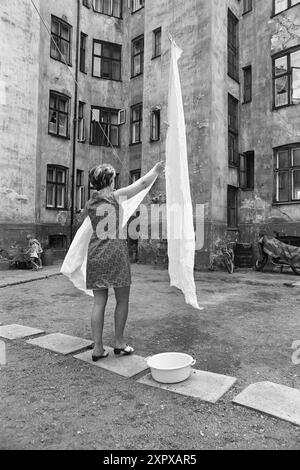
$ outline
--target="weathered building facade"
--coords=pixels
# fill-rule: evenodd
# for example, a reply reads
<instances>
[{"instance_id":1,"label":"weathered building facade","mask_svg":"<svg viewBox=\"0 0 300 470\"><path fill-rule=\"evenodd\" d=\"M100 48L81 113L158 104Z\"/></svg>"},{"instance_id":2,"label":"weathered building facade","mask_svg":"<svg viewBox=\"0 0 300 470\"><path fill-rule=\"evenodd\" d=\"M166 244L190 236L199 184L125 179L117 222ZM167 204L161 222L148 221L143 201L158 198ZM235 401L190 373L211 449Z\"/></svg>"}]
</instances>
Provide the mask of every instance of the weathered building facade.
<instances>
[{"instance_id":1,"label":"weathered building facade","mask_svg":"<svg viewBox=\"0 0 300 470\"><path fill-rule=\"evenodd\" d=\"M260 229L300 236L300 2L288 0L150 0L99 0L33 1L43 20L42 22L30 0L4 0L0 19L2 40L0 83L4 91L0 105L1 127L0 152L2 206L0 210L0 246L22 238L28 229L55 248L66 248L76 227L77 214L89 196L88 171L96 163L111 162L116 168L120 185L125 185L137 178L164 157L165 149L170 51L168 35L172 36L183 51L179 64L185 113L190 176L193 203L205 205L205 244L196 256L196 265L207 265L211 254L227 241L254 242ZM140 243L140 260L147 261L156 259L157 243ZM152 193L153 200L164 201L164 182L157 181Z\"/></svg>"}]
</instances>

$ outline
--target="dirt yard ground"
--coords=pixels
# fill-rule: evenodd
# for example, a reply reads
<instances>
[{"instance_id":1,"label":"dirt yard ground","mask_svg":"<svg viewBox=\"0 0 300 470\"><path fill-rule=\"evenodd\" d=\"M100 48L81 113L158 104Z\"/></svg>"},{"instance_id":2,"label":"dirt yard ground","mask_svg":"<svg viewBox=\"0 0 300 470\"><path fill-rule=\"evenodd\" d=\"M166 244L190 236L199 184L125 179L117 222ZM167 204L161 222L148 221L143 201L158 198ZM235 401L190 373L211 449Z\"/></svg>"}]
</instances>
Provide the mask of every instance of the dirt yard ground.
<instances>
[{"instance_id":1,"label":"dirt yard ground","mask_svg":"<svg viewBox=\"0 0 300 470\"><path fill-rule=\"evenodd\" d=\"M135 379L126 379L104 370L83 363L70 356L66 357L27 345L23 340L7 342L7 365L1 367L1 422L0 449L77 449L130 450L134 449L155 450L238 449L300 449L299 427L232 404L231 400L249 384L266 380L300 389L300 366L292 363L292 343L300 338L300 289L292 289L284 286L284 282L300 279L288 274L261 273L239 270L231 276L222 272L196 273L198 299L205 308L201 313L185 304L182 294L169 286L167 271L148 266L134 265L133 270L133 283L127 335L129 343L134 345L137 354L145 357L159 352L180 351L190 354L197 360L196 368L237 377L237 383L217 404L213 405L139 384ZM48 333L59 332L89 339L92 299L76 290L63 276L0 289L0 320L3 324L16 323L43 329ZM113 297L111 292L107 313L104 336L106 345L113 344Z\"/></svg>"}]
</instances>

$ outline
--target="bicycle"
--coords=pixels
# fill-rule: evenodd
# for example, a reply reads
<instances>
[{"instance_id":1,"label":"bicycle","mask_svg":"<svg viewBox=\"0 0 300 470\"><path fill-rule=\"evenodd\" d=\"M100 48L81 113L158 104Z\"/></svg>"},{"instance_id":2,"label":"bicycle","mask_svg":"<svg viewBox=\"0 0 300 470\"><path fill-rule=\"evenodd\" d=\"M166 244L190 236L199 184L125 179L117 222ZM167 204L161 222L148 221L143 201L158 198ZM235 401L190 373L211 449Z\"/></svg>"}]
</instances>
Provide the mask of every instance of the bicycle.
<instances>
[{"instance_id":1,"label":"bicycle","mask_svg":"<svg viewBox=\"0 0 300 470\"><path fill-rule=\"evenodd\" d=\"M227 270L229 274L232 274L234 271L234 253L233 249L226 246L221 249L223 257L223 261Z\"/></svg>"}]
</instances>

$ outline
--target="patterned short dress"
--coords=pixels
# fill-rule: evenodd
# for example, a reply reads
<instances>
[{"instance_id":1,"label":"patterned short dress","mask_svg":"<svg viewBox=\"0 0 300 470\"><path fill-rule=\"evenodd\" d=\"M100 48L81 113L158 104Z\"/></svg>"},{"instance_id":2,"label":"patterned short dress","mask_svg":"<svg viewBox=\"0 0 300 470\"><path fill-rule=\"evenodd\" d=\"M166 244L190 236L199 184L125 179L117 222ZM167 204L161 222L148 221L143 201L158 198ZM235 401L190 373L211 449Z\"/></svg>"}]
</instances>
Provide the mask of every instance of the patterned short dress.
<instances>
[{"instance_id":1,"label":"patterned short dress","mask_svg":"<svg viewBox=\"0 0 300 470\"><path fill-rule=\"evenodd\" d=\"M131 272L127 241L123 233L123 239L119 232L120 224L120 207L114 196L113 192L109 187L97 192L94 192L90 200L87 202L86 209L91 221L93 229L93 234L90 241L88 249L86 280L86 287L90 290L95 290L112 287L128 287L131 283Z\"/></svg>"}]
</instances>

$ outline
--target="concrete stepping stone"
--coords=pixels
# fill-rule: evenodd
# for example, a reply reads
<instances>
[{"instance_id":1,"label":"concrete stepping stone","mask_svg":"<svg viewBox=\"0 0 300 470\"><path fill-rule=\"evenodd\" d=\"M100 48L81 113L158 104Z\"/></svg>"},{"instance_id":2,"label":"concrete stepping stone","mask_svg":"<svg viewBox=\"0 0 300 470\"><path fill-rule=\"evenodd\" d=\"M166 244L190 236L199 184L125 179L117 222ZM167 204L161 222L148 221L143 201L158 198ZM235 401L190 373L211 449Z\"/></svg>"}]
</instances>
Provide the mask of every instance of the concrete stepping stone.
<instances>
[{"instance_id":1,"label":"concrete stepping stone","mask_svg":"<svg viewBox=\"0 0 300 470\"><path fill-rule=\"evenodd\" d=\"M143 357L134 354L127 356L115 356L112 348L108 347L104 347L106 351L109 352L109 356L96 362L92 362L92 351L87 351L81 354L74 356L75 358L90 364L96 367L104 369L122 376L129 378L134 376L147 369L148 367L146 361Z\"/></svg>"},{"instance_id":2,"label":"concrete stepping stone","mask_svg":"<svg viewBox=\"0 0 300 470\"><path fill-rule=\"evenodd\" d=\"M269 382L260 382L249 386L234 399L233 403L276 417L300 426L300 391L296 389L281 385Z\"/></svg>"},{"instance_id":3,"label":"concrete stepping stone","mask_svg":"<svg viewBox=\"0 0 300 470\"><path fill-rule=\"evenodd\" d=\"M65 355L78 352L83 349L93 345L93 341L67 335L59 333L51 334L27 341L27 343L36 346L58 353Z\"/></svg>"},{"instance_id":4,"label":"concrete stepping stone","mask_svg":"<svg viewBox=\"0 0 300 470\"><path fill-rule=\"evenodd\" d=\"M176 384L162 384L157 382L153 379L151 373L138 380L139 383L166 390L182 395L193 397L211 403L215 403L233 386L237 379L233 377L221 375L209 372L193 369L190 376L186 381Z\"/></svg>"},{"instance_id":5,"label":"concrete stepping stone","mask_svg":"<svg viewBox=\"0 0 300 470\"><path fill-rule=\"evenodd\" d=\"M12 325L8 325L0 326L0 337L11 340L20 339L45 333L45 331L17 324L10 324Z\"/></svg>"}]
</instances>

